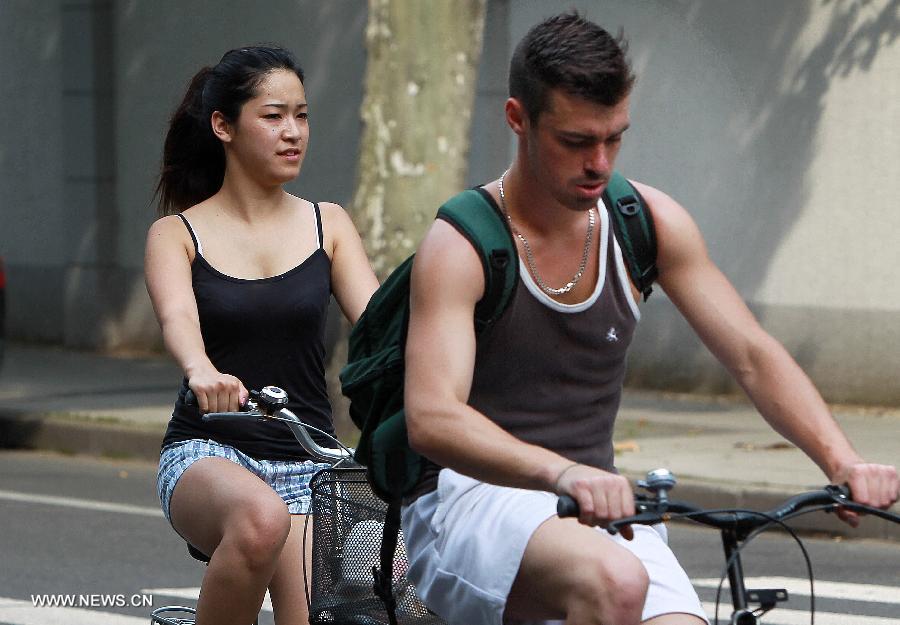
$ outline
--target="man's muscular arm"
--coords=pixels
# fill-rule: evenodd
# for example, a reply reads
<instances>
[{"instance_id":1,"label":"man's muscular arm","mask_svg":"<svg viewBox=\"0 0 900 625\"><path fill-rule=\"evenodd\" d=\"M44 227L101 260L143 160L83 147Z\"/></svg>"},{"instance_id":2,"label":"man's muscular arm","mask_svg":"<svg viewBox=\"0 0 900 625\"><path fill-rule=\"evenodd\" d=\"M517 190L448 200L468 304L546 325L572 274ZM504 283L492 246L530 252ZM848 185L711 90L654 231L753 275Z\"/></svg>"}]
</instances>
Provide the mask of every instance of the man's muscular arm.
<instances>
[{"instance_id":1,"label":"man's muscular arm","mask_svg":"<svg viewBox=\"0 0 900 625\"><path fill-rule=\"evenodd\" d=\"M483 268L475 251L465 238L447 223L437 220L416 254L412 275L410 323L406 349L405 407L410 442L413 448L438 464L486 482L521 488L571 493L580 502L583 522L601 523L633 513L633 495L627 480L617 475L578 465L551 451L517 439L467 404L475 363L474 307L484 292Z\"/></svg>"},{"instance_id":2,"label":"man's muscular arm","mask_svg":"<svg viewBox=\"0 0 900 625\"><path fill-rule=\"evenodd\" d=\"M652 209L659 242L658 255L659 283L711 352L722 362L748 395L762 415L774 429L801 448L821 469L833 483L849 483L855 500L884 508L897 500L900 484L895 467L866 463L854 449L835 421L824 401L809 379L780 343L763 330L738 293L709 257L702 236L687 211L671 198L650 186L636 184Z\"/></svg>"}]
</instances>

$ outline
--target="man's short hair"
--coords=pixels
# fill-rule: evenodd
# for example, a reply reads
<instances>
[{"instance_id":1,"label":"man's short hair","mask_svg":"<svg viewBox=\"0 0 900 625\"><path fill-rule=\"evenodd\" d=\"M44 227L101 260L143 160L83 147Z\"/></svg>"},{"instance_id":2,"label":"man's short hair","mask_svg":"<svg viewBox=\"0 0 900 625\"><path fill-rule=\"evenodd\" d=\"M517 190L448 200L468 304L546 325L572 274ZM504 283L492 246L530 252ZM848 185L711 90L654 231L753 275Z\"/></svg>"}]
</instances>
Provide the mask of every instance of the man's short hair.
<instances>
[{"instance_id":1,"label":"man's short hair","mask_svg":"<svg viewBox=\"0 0 900 625\"><path fill-rule=\"evenodd\" d=\"M560 89L568 94L607 106L614 106L628 95L635 79L625 55L627 45L621 34L615 39L604 29L575 12L568 12L551 17L531 28L517 46L512 57L509 75L509 95L522 102L531 120L535 122L548 105L550 89Z\"/></svg>"}]
</instances>

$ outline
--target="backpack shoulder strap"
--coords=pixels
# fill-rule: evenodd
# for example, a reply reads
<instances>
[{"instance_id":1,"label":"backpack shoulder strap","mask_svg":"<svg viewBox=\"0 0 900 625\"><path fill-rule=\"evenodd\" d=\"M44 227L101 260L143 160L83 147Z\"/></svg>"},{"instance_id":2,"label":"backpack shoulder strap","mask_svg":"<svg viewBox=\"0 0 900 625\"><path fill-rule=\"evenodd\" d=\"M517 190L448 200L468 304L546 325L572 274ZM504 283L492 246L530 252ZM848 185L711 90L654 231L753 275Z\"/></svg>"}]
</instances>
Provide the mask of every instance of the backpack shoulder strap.
<instances>
[{"instance_id":1,"label":"backpack shoulder strap","mask_svg":"<svg viewBox=\"0 0 900 625\"><path fill-rule=\"evenodd\" d=\"M518 279L517 250L507 221L485 190L479 188L465 191L448 200L438 211L437 218L447 221L469 241L480 257L485 275L485 294L476 306L475 313L476 332L494 323L503 314L515 290Z\"/></svg>"},{"instance_id":2,"label":"backpack shoulder strap","mask_svg":"<svg viewBox=\"0 0 900 625\"><path fill-rule=\"evenodd\" d=\"M400 529L400 512L403 493L411 488L410 479L417 479L422 459L409 448L403 408L393 414L376 422L367 417L357 450L357 458L362 457L367 465L367 476L374 492L388 503L382 535L378 566L373 567L374 591L384 605L390 625L397 625L397 603L392 585L394 560ZM473 189L462 192L449 200L438 210L437 217L449 223L469 241L481 260L485 278L485 294L475 307L475 326L478 333L502 315L514 292L518 277L517 250L506 220L484 189ZM412 262L411 257L388 277L370 301L363 316L351 332L350 351L354 352L357 345L353 340L361 326L379 322L379 317L389 317L382 322L387 326L400 322L405 332L408 314L409 277ZM396 303L401 297L406 303L403 315L382 315L379 310L394 311L401 307ZM398 389L402 401L402 374L399 385L382 385L395 393ZM342 370L342 380L352 377L349 364ZM381 329L381 334L390 334L390 327ZM350 385L344 384L345 395ZM398 353L402 364L402 348Z\"/></svg>"},{"instance_id":3,"label":"backpack shoulder strap","mask_svg":"<svg viewBox=\"0 0 900 625\"><path fill-rule=\"evenodd\" d=\"M602 197L613 219L614 232L622 250L631 279L643 295L645 302L652 291L652 285L659 273L656 265L657 251L657 243L652 216L645 201L637 190L626 178L617 172L613 173Z\"/></svg>"},{"instance_id":4,"label":"backpack shoulder strap","mask_svg":"<svg viewBox=\"0 0 900 625\"><path fill-rule=\"evenodd\" d=\"M373 567L373 589L377 597L382 601L389 620L389 625L398 625L397 612L397 601L393 590L394 564L395 555L401 529L401 501L394 499L388 503L382 533L382 539L379 554L379 567Z\"/></svg>"}]
</instances>

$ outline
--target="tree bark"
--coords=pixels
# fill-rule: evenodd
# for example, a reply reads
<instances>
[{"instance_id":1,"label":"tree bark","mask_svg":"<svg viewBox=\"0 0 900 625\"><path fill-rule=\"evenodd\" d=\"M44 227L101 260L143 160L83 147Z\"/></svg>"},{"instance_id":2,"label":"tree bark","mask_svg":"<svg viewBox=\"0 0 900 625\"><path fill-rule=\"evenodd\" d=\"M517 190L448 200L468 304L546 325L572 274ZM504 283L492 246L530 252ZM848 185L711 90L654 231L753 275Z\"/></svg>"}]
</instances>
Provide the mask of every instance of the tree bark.
<instances>
[{"instance_id":1,"label":"tree bark","mask_svg":"<svg viewBox=\"0 0 900 625\"><path fill-rule=\"evenodd\" d=\"M368 56L361 116L364 126L359 155L357 184L350 212L363 239L370 261L382 280L416 248L441 203L462 189L467 167L470 126L484 26L485 0L370 0L366 40ZM355 432L347 419L347 404L339 392L337 374L346 361L347 326L343 323L331 361L329 381L338 433Z\"/></svg>"},{"instance_id":2,"label":"tree bark","mask_svg":"<svg viewBox=\"0 0 900 625\"><path fill-rule=\"evenodd\" d=\"M358 182L351 207L376 272L382 278L413 252L441 203L460 190L466 173L470 126L484 22L485 0L370 0L367 33L368 66L361 114L364 125L358 171Z\"/></svg>"}]
</instances>

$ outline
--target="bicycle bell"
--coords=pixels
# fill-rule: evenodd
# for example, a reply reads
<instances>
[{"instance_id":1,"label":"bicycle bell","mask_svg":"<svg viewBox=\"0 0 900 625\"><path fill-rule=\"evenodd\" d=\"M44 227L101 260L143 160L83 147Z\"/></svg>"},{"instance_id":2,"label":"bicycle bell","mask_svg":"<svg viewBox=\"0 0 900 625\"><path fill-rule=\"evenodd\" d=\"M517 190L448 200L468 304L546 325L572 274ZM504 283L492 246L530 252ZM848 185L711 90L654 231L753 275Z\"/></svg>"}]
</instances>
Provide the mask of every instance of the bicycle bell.
<instances>
[{"instance_id":1,"label":"bicycle bell","mask_svg":"<svg viewBox=\"0 0 900 625\"><path fill-rule=\"evenodd\" d=\"M660 468L647 473L645 480L640 480L637 482L638 486L655 493L657 497L661 502L667 500L667 493L675 486L677 481L674 475L668 469Z\"/></svg>"},{"instance_id":2,"label":"bicycle bell","mask_svg":"<svg viewBox=\"0 0 900 625\"><path fill-rule=\"evenodd\" d=\"M282 388L275 386L264 386L259 393L258 401L266 414L270 415L287 405L288 401L288 395Z\"/></svg>"}]
</instances>

